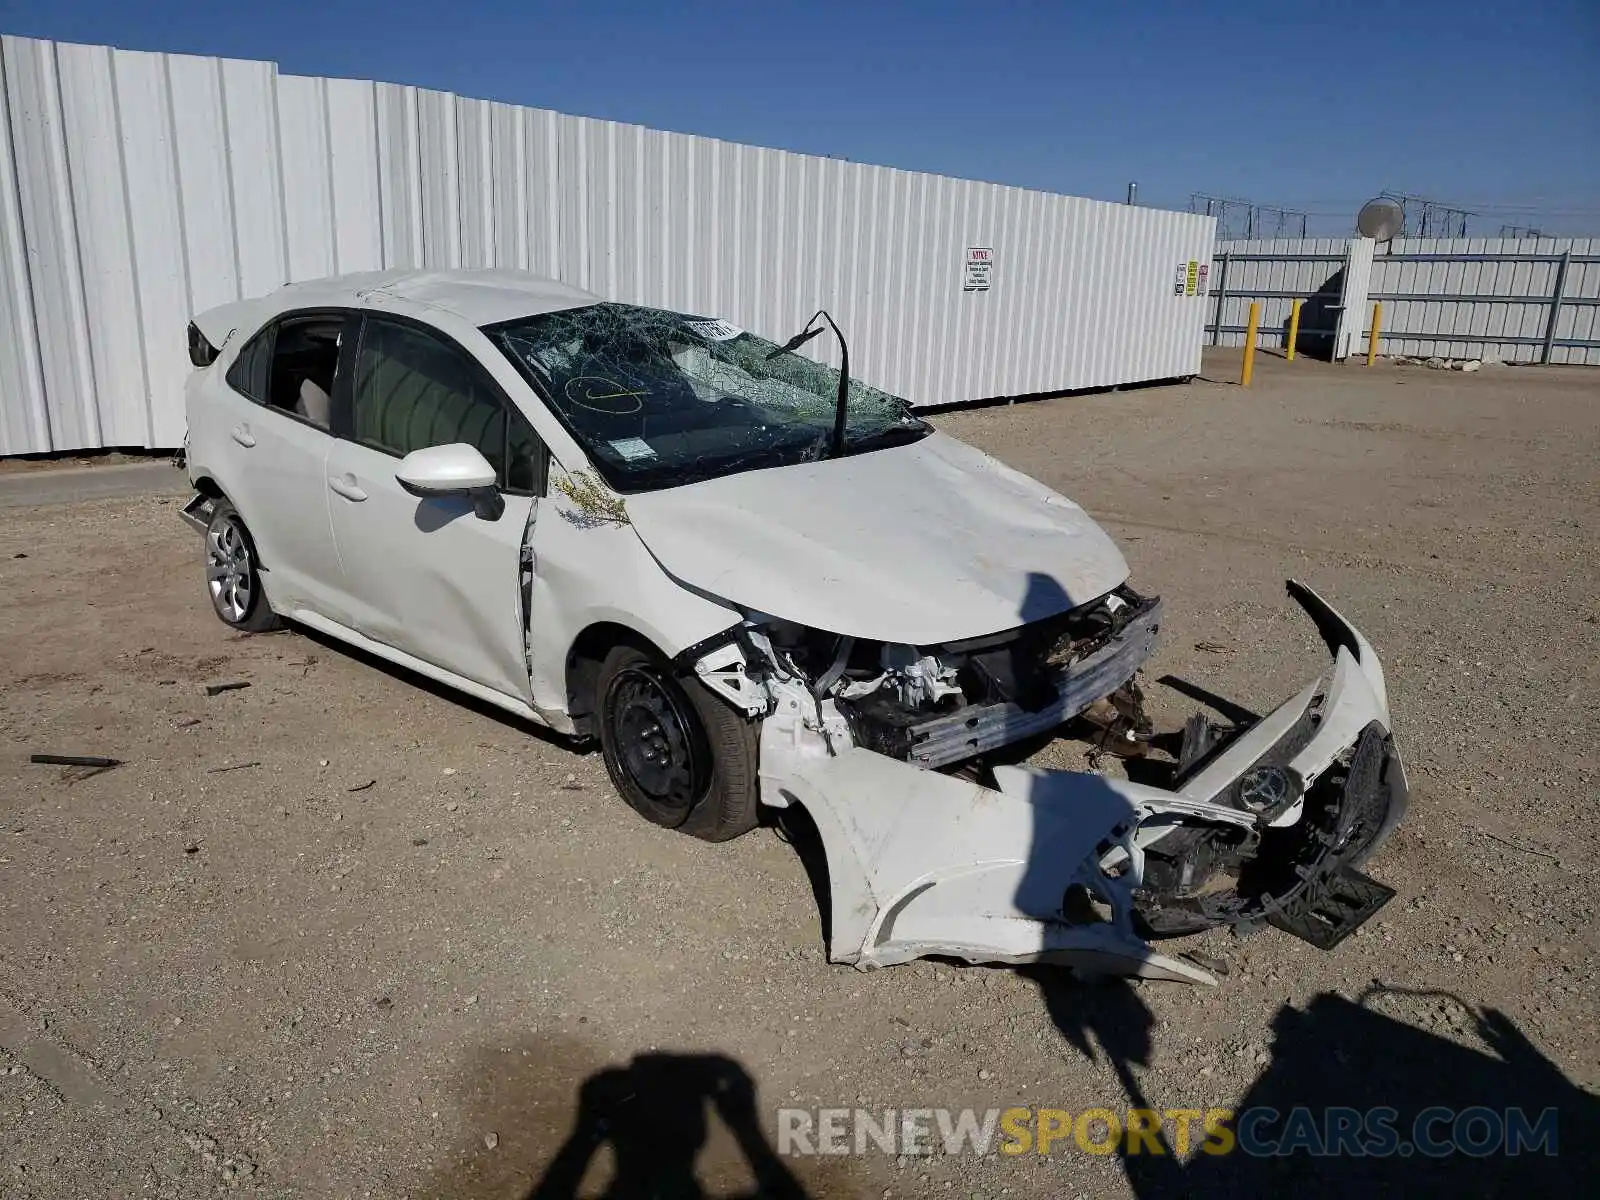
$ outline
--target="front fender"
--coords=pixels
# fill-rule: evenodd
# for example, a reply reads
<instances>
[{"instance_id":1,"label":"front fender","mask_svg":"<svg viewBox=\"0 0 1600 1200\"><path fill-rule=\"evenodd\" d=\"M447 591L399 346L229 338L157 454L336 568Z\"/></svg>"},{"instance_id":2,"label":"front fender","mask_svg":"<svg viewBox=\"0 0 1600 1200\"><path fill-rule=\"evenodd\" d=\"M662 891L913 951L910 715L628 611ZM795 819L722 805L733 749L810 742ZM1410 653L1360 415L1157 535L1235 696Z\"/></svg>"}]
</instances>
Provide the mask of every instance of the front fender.
<instances>
[{"instance_id":1,"label":"front fender","mask_svg":"<svg viewBox=\"0 0 1600 1200\"><path fill-rule=\"evenodd\" d=\"M540 500L530 538L533 570L528 612L533 702L558 729L569 713L566 660L581 632L598 623L618 624L636 632L669 658L741 621L738 610L686 589L666 575L627 522L600 522L579 512L568 498L555 492Z\"/></svg>"}]
</instances>

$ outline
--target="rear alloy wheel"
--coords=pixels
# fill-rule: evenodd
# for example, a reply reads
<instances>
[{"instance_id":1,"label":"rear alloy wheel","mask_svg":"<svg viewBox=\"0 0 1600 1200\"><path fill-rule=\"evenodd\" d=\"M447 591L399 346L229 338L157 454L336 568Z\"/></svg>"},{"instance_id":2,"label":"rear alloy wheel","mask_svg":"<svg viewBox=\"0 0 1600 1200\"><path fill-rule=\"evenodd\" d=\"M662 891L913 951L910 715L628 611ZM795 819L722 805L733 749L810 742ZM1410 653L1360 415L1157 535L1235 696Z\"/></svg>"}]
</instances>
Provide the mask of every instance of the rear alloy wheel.
<instances>
[{"instance_id":1,"label":"rear alloy wheel","mask_svg":"<svg viewBox=\"0 0 1600 1200\"><path fill-rule=\"evenodd\" d=\"M600 740L608 774L628 805L653 822L710 841L726 840L752 828L756 822L756 724L707 691L696 679L676 679L663 659L633 646L618 646L607 656L598 676Z\"/></svg>"},{"instance_id":2,"label":"rear alloy wheel","mask_svg":"<svg viewBox=\"0 0 1600 1200\"><path fill-rule=\"evenodd\" d=\"M264 632L278 627L280 623L267 601L261 583L259 562L253 541L239 515L227 500L219 500L214 507L212 518L205 534L205 567L208 590L215 613L226 625L246 632Z\"/></svg>"}]
</instances>

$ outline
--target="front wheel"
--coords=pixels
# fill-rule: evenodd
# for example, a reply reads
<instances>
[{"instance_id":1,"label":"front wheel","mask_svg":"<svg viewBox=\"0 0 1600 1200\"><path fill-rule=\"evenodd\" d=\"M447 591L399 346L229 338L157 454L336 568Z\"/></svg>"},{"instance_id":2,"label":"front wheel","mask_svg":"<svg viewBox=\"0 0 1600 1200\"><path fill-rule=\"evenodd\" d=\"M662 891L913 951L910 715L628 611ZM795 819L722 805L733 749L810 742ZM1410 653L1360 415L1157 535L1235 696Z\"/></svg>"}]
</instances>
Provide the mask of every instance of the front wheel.
<instances>
[{"instance_id":1,"label":"front wheel","mask_svg":"<svg viewBox=\"0 0 1600 1200\"><path fill-rule=\"evenodd\" d=\"M247 632L265 632L279 627L280 622L267 600L261 582L261 569L254 542L238 513L227 500L217 500L205 536L205 569L208 590L215 613L226 625Z\"/></svg>"},{"instance_id":2,"label":"front wheel","mask_svg":"<svg viewBox=\"0 0 1600 1200\"><path fill-rule=\"evenodd\" d=\"M604 761L613 783L629 805L652 822L709 841L724 841L747 831L757 823L757 724L735 711L693 679L677 680L662 657L626 644L613 649L601 667L597 681L599 727Z\"/></svg>"}]
</instances>

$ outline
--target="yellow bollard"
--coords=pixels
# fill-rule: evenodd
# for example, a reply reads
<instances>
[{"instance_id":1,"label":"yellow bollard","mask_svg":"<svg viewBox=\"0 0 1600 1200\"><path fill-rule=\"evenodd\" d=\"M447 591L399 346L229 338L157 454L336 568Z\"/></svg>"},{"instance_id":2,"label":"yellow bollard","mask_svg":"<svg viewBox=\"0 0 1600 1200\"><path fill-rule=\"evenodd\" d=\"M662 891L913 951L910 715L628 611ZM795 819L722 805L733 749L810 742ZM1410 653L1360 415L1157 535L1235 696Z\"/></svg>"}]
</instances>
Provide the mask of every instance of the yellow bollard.
<instances>
[{"instance_id":1,"label":"yellow bollard","mask_svg":"<svg viewBox=\"0 0 1600 1200\"><path fill-rule=\"evenodd\" d=\"M1293 361L1296 351L1296 347L1301 311L1303 300L1295 299L1292 304L1285 358L1289 361Z\"/></svg>"},{"instance_id":2,"label":"yellow bollard","mask_svg":"<svg viewBox=\"0 0 1600 1200\"><path fill-rule=\"evenodd\" d=\"M1241 381L1241 386L1247 387L1251 385L1259 319L1259 304L1253 301L1249 307L1248 326L1244 351Z\"/></svg>"},{"instance_id":3,"label":"yellow bollard","mask_svg":"<svg viewBox=\"0 0 1600 1200\"><path fill-rule=\"evenodd\" d=\"M1369 336L1369 344L1366 363L1369 367L1373 365L1378 352L1379 339L1381 327L1382 302L1375 302Z\"/></svg>"}]
</instances>

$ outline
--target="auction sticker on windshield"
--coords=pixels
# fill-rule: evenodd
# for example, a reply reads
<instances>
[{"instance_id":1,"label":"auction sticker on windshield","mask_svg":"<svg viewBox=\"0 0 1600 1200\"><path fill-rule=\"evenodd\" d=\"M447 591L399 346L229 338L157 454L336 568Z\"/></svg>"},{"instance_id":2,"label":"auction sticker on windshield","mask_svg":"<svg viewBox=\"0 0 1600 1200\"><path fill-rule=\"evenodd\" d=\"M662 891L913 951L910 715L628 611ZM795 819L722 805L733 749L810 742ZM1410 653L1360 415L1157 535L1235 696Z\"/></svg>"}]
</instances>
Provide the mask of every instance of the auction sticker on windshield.
<instances>
[{"instance_id":1,"label":"auction sticker on windshield","mask_svg":"<svg viewBox=\"0 0 1600 1200\"><path fill-rule=\"evenodd\" d=\"M609 442L610 447L626 461L632 462L647 459L653 459L657 457L656 453L652 447L641 438L635 437L613 440Z\"/></svg>"},{"instance_id":2,"label":"auction sticker on windshield","mask_svg":"<svg viewBox=\"0 0 1600 1200\"><path fill-rule=\"evenodd\" d=\"M744 330L722 319L701 321L691 321L687 323L689 329L710 341L726 341L742 335Z\"/></svg>"}]
</instances>

